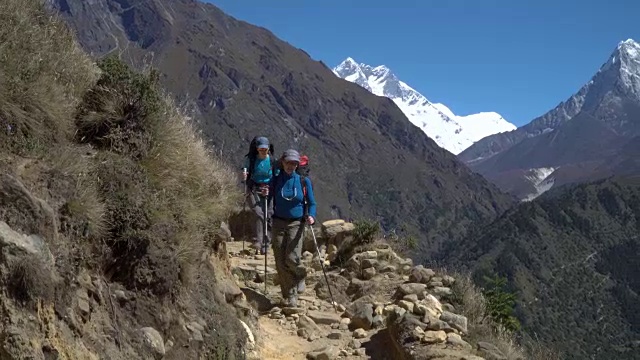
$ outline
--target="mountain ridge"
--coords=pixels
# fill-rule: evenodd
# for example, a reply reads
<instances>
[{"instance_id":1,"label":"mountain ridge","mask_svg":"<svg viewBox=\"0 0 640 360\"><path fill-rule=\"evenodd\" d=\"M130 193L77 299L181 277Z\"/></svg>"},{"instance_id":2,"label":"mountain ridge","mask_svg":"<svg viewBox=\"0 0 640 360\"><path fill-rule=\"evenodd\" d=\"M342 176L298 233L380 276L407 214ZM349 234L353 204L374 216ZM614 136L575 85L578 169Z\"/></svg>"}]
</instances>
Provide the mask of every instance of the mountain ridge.
<instances>
[{"instance_id":1,"label":"mountain ridge","mask_svg":"<svg viewBox=\"0 0 640 360\"><path fill-rule=\"evenodd\" d=\"M475 280L482 285L484 275L498 274L508 279L510 290L517 295L516 312L526 332L548 345L563 351L566 359L637 359L637 339L640 332L637 310L640 306L640 274L637 262L640 257L640 176L624 176L576 184L568 184L549 190L532 201L523 203L509 210L498 219L463 241L451 244L441 255L452 263L473 270Z\"/></svg>"},{"instance_id":2,"label":"mountain ridge","mask_svg":"<svg viewBox=\"0 0 640 360\"><path fill-rule=\"evenodd\" d=\"M357 63L352 57L348 57L332 70L335 75L348 81L355 83L376 95L390 98L397 104L410 121L436 142L440 146L455 154L459 153L476 141L491 134L508 131L517 127L509 122L496 112L483 112L462 116L456 115L445 105L441 103L432 103L423 95L401 80L386 65L373 66L362 63Z\"/></svg>"}]
</instances>

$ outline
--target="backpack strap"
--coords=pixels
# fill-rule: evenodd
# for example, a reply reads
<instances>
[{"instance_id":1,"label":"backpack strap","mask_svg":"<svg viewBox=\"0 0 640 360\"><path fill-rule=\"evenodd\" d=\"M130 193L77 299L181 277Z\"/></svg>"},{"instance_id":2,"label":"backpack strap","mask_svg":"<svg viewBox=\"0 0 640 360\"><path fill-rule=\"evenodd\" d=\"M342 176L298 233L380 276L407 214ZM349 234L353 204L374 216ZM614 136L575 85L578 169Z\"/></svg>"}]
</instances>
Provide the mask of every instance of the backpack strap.
<instances>
[{"instance_id":1,"label":"backpack strap","mask_svg":"<svg viewBox=\"0 0 640 360\"><path fill-rule=\"evenodd\" d=\"M255 165L255 160L256 160L255 156L248 155L249 157L249 167L247 177L247 184L248 188L252 189L254 184L253 180L252 179L253 172Z\"/></svg>"},{"instance_id":2,"label":"backpack strap","mask_svg":"<svg viewBox=\"0 0 640 360\"><path fill-rule=\"evenodd\" d=\"M270 158L271 170L273 176L276 172L278 164L278 160L273 156L271 154Z\"/></svg>"},{"instance_id":3,"label":"backpack strap","mask_svg":"<svg viewBox=\"0 0 640 360\"><path fill-rule=\"evenodd\" d=\"M301 185L303 192L303 215L305 219L308 217L308 198L307 194L306 177L302 175L298 175L300 176Z\"/></svg>"}]
</instances>

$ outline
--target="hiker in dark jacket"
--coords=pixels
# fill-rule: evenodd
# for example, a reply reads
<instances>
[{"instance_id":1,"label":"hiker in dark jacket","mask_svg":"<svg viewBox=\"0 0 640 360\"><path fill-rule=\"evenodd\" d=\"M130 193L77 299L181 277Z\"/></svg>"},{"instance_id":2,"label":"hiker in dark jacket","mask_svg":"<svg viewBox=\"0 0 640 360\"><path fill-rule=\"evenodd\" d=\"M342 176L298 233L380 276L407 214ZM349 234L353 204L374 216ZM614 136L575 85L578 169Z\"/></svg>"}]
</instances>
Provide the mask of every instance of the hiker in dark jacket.
<instances>
[{"instance_id":1,"label":"hiker in dark jacket","mask_svg":"<svg viewBox=\"0 0 640 360\"><path fill-rule=\"evenodd\" d=\"M310 178L304 178L304 184L300 175L295 171L300 162L300 155L296 150L290 149L285 151L281 159L282 169L271 181L269 195L273 202L274 206L272 230L272 244L283 298L286 306L297 306L298 291L306 276L306 269L301 261L304 229L307 224L311 225L315 224L316 210L316 204Z\"/></svg>"}]
</instances>

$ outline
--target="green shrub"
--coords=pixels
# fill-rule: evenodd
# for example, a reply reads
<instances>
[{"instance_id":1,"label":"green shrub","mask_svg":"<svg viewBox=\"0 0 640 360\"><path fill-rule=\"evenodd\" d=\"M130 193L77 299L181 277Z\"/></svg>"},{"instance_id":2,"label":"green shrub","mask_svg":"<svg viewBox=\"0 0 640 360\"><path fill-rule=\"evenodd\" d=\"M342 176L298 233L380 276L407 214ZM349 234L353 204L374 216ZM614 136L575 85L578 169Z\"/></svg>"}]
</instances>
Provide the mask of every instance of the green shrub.
<instances>
[{"instance_id":1,"label":"green shrub","mask_svg":"<svg viewBox=\"0 0 640 360\"><path fill-rule=\"evenodd\" d=\"M360 219L353 222L355 227L353 232L354 244L357 245L363 245L372 243L381 230L379 223L375 221L364 219Z\"/></svg>"},{"instance_id":2,"label":"green shrub","mask_svg":"<svg viewBox=\"0 0 640 360\"><path fill-rule=\"evenodd\" d=\"M487 301L487 311L493 320L502 326L508 331L514 332L520 329L520 323L517 318L513 315L516 302L516 295L507 291L506 289L507 279L503 277L496 276L492 277L484 277L487 284L486 288L483 290L483 294Z\"/></svg>"}]
</instances>

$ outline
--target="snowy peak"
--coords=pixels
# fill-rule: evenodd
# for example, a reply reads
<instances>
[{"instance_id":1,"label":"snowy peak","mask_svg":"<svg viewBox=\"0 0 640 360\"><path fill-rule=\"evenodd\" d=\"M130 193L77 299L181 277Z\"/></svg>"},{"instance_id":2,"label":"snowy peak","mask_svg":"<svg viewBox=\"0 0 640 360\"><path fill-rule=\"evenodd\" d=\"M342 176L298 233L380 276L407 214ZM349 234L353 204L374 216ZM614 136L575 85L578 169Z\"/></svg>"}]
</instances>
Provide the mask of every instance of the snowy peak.
<instances>
[{"instance_id":1,"label":"snowy peak","mask_svg":"<svg viewBox=\"0 0 640 360\"><path fill-rule=\"evenodd\" d=\"M367 76L360 65L356 61L350 57L348 57L339 65L332 71L339 77L351 82L355 83L368 90L372 92L372 90L368 83Z\"/></svg>"},{"instance_id":2,"label":"snowy peak","mask_svg":"<svg viewBox=\"0 0 640 360\"><path fill-rule=\"evenodd\" d=\"M620 53L624 53L632 57L637 58L640 54L640 44L634 40L632 39L629 39L622 41L618 44L617 49Z\"/></svg>"},{"instance_id":3,"label":"snowy peak","mask_svg":"<svg viewBox=\"0 0 640 360\"><path fill-rule=\"evenodd\" d=\"M607 61L601 68L596 76L607 73L607 77L611 79L619 79L622 87L637 99L640 99L640 44L631 38L618 43L617 47Z\"/></svg>"},{"instance_id":4,"label":"snowy peak","mask_svg":"<svg viewBox=\"0 0 640 360\"><path fill-rule=\"evenodd\" d=\"M495 112L486 112L464 116L457 116L444 104L433 104L424 96L401 80L386 65L373 66L356 62L353 58L349 57L332 70L338 77L357 84L374 94L392 99L410 121L424 132L440 146L455 154L459 153L483 137L497 133L512 130L517 128Z\"/></svg>"},{"instance_id":5,"label":"snowy peak","mask_svg":"<svg viewBox=\"0 0 640 360\"><path fill-rule=\"evenodd\" d=\"M640 63L640 45L632 39L627 39L627 40L619 42L616 48L605 65L604 64L600 71L605 71L614 66L631 70L637 70Z\"/></svg>"}]
</instances>

